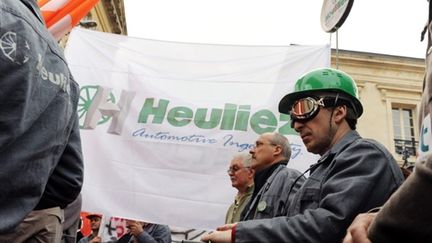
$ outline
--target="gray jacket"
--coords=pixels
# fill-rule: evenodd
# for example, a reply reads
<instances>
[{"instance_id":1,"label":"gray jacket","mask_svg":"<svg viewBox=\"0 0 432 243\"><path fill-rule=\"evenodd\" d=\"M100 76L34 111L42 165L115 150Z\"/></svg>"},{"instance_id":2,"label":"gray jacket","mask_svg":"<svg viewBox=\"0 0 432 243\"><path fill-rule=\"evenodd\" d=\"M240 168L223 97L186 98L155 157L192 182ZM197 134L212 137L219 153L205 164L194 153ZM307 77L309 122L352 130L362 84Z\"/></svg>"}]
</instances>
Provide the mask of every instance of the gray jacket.
<instances>
[{"instance_id":1,"label":"gray jacket","mask_svg":"<svg viewBox=\"0 0 432 243\"><path fill-rule=\"evenodd\" d=\"M245 212L242 220L258 219L271 218L283 215L286 215L289 204L293 197L305 180L305 178L298 170L287 168L285 164L279 164L279 165L268 178L257 194L248 204L245 209Z\"/></svg>"},{"instance_id":2,"label":"gray jacket","mask_svg":"<svg viewBox=\"0 0 432 243\"><path fill-rule=\"evenodd\" d=\"M73 79L67 65L61 49L45 27L35 0L1 0L0 5L0 139L0 159L1 163L0 180L0 233L8 232L18 225L26 215L34 209L43 209L57 206L64 207L75 199L81 190L83 175L83 167L77 115L77 104L79 96L79 86Z\"/></svg>"},{"instance_id":3,"label":"gray jacket","mask_svg":"<svg viewBox=\"0 0 432 243\"><path fill-rule=\"evenodd\" d=\"M345 234L348 227L356 215L382 205L389 197L403 182L403 176L396 162L390 153L380 144L372 140L361 138L356 131L352 131L347 134L325 154L321 158L311 169L311 174L295 196L290 206L287 216L268 219L247 221L238 223L236 229L236 243L247 242L274 242L331 243L340 242Z\"/></svg>"}]
</instances>

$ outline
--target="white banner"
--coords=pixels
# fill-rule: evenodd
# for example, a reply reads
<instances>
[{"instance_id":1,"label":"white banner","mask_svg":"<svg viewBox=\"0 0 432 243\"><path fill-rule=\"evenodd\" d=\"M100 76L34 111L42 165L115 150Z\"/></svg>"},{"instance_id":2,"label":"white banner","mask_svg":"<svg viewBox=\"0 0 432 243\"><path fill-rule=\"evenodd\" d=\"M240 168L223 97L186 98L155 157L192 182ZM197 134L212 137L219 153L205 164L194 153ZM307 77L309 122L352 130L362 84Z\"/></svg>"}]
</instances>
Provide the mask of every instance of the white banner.
<instances>
[{"instance_id":1,"label":"white banner","mask_svg":"<svg viewBox=\"0 0 432 243\"><path fill-rule=\"evenodd\" d=\"M226 170L233 155L238 152L249 150L259 135L265 132L277 131L287 136L291 143L293 152L289 166L304 172L317 157L307 153L301 140L290 127L289 117L278 112L277 107L280 99L293 89L294 83L298 77L309 70L330 65L330 46L237 46L178 43L140 39L91 31L75 28L70 36L66 50L66 56L73 74L81 87L79 110L82 142L85 162L85 177L83 191L83 210L97 212L118 217L137 219L174 226L207 229L223 224L226 211L236 192L231 186Z\"/></svg>"}]
</instances>

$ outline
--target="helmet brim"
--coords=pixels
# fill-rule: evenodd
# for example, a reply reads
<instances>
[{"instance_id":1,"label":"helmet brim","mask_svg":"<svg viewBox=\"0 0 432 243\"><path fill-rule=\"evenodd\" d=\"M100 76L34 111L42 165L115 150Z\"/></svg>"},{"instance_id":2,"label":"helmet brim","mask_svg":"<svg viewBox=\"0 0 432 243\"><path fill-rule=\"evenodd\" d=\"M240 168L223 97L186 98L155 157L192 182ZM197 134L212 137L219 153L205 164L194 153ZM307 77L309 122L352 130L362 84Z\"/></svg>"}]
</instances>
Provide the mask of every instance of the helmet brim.
<instances>
[{"instance_id":1,"label":"helmet brim","mask_svg":"<svg viewBox=\"0 0 432 243\"><path fill-rule=\"evenodd\" d=\"M284 96L279 103L278 109L280 113L286 114L288 115L290 114L290 110L294 102L300 98L302 98L306 96L306 92L293 92Z\"/></svg>"}]
</instances>

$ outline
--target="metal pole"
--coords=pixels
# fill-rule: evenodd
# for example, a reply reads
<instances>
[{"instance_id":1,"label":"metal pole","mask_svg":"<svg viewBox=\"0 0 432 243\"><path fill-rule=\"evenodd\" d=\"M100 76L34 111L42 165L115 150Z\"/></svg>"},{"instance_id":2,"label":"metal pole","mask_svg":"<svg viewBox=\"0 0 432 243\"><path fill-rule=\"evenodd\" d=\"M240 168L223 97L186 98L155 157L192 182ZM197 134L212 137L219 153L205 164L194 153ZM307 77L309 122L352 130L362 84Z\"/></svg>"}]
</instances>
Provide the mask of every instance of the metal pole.
<instances>
[{"instance_id":1,"label":"metal pole","mask_svg":"<svg viewBox=\"0 0 432 243\"><path fill-rule=\"evenodd\" d=\"M336 30L336 69L339 69L339 54L338 39L338 30Z\"/></svg>"}]
</instances>

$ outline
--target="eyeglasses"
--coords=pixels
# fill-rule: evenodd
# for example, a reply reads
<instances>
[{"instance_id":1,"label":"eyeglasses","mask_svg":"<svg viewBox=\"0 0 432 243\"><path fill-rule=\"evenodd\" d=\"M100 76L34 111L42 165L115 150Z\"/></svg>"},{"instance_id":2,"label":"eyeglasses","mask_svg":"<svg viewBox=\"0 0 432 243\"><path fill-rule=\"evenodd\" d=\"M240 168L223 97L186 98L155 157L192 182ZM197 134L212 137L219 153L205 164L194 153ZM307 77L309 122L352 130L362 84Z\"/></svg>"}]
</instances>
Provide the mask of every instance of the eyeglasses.
<instances>
[{"instance_id":1,"label":"eyeglasses","mask_svg":"<svg viewBox=\"0 0 432 243\"><path fill-rule=\"evenodd\" d=\"M227 171L228 174L233 174L242 169L251 168L249 167L242 167L232 166L234 167L229 167L229 169Z\"/></svg>"},{"instance_id":2,"label":"eyeglasses","mask_svg":"<svg viewBox=\"0 0 432 243\"><path fill-rule=\"evenodd\" d=\"M277 144L271 143L266 143L258 141L256 141L255 144L255 148L257 148L263 145L266 145L277 146Z\"/></svg>"}]
</instances>

